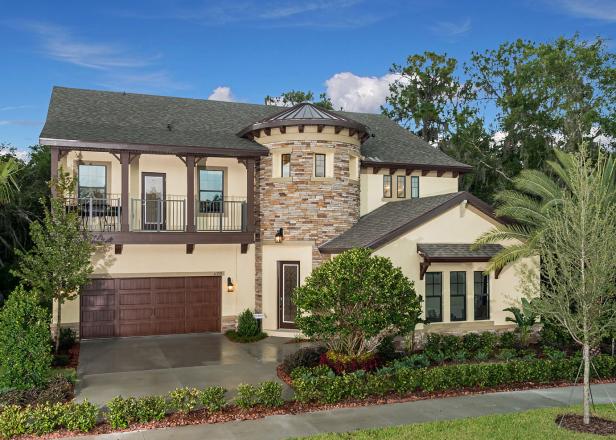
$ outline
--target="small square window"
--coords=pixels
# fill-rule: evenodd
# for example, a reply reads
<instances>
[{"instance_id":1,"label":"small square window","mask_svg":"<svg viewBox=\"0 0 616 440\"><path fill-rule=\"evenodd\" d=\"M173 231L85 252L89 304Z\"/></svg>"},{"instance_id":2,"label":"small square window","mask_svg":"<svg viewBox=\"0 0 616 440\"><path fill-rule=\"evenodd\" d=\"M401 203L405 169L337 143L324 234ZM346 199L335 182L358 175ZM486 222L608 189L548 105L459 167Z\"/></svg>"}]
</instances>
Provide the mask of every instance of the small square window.
<instances>
[{"instance_id":1,"label":"small square window","mask_svg":"<svg viewBox=\"0 0 616 440\"><path fill-rule=\"evenodd\" d=\"M291 162L291 154L282 154L281 157L281 177L290 177L291 171L290 172Z\"/></svg>"},{"instance_id":2,"label":"small square window","mask_svg":"<svg viewBox=\"0 0 616 440\"><path fill-rule=\"evenodd\" d=\"M325 177L326 175L326 155L324 154L316 154L314 155L315 165L315 177Z\"/></svg>"},{"instance_id":3,"label":"small square window","mask_svg":"<svg viewBox=\"0 0 616 440\"><path fill-rule=\"evenodd\" d=\"M383 175L383 197L386 198L391 198L392 196L392 176L390 175Z\"/></svg>"},{"instance_id":4,"label":"small square window","mask_svg":"<svg viewBox=\"0 0 616 440\"><path fill-rule=\"evenodd\" d=\"M405 198L406 196L406 176L397 176L397 197L400 198Z\"/></svg>"}]
</instances>

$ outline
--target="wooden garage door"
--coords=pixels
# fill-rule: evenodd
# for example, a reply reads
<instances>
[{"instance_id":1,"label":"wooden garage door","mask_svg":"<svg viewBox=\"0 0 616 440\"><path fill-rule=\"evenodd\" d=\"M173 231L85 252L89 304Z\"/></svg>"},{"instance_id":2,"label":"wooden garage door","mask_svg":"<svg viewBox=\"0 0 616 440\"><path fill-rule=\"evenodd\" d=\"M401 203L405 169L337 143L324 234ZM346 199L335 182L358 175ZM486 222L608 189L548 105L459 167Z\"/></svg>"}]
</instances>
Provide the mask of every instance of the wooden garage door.
<instances>
[{"instance_id":1,"label":"wooden garage door","mask_svg":"<svg viewBox=\"0 0 616 440\"><path fill-rule=\"evenodd\" d=\"M221 278L217 276L197 277L131 278L95 279L80 294L80 333L82 338L101 338L119 336L137 336L205 332L210 331L219 332L221 328Z\"/></svg>"}]
</instances>

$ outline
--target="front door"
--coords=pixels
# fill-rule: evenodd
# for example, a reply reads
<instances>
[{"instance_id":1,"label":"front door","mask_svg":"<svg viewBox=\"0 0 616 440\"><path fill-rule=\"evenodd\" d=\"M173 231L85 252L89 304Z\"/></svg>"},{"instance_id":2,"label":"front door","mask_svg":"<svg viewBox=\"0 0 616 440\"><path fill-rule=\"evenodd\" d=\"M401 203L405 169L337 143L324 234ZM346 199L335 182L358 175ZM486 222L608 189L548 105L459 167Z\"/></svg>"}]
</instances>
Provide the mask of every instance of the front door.
<instances>
[{"instance_id":1,"label":"front door","mask_svg":"<svg viewBox=\"0 0 616 440\"><path fill-rule=\"evenodd\" d=\"M279 311L278 324L279 328L296 328L295 323L296 307L292 300L292 294L294 289L298 287L300 282L300 263L296 261L278 261L278 301Z\"/></svg>"},{"instance_id":2,"label":"front door","mask_svg":"<svg viewBox=\"0 0 616 440\"><path fill-rule=\"evenodd\" d=\"M142 226L144 230L165 230L165 173L142 173Z\"/></svg>"}]
</instances>

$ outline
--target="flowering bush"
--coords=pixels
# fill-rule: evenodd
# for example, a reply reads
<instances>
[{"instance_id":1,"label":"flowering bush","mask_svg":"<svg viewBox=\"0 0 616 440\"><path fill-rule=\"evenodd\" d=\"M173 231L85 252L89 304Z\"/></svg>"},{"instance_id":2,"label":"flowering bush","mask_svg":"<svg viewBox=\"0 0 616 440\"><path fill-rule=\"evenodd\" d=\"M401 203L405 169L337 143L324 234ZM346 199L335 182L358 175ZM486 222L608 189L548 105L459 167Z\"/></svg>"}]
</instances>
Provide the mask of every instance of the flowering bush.
<instances>
[{"instance_id":1,"label":"flowering bush","mask_svg":"<svg viewBox=\"0 0 616 440\"><path fill-rule=\"evenodd\" d=\"M367 353L356 356L340 354L330 350L322 354L320 358L320 364L326 365L338 374L349 373L360 370L367 371L372 371L378 368L382 363L379 358L375 353Z\"/></svg>"}]
</instances>

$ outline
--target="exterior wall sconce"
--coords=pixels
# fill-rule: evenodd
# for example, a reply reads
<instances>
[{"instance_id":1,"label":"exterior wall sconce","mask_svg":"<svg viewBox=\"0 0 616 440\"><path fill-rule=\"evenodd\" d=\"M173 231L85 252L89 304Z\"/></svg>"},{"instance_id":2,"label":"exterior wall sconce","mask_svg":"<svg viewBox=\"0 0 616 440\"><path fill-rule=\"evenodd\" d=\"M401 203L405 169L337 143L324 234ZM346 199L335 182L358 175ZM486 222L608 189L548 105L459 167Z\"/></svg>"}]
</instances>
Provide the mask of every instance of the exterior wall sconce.
<instances>
[{"instance_id":1,"label":"exterior wall sconce","mask_svg":"<svg viewBox=\"0 0 616 440\"><path fill-rule=\"evenodd\" d=\"M227 280L227 292L231 293L235 291L235 286L232 281L231 277L228 277Z\"/></svg>"},{"instance_id":2,"label":"exterior wall sconce","mask_svg":"<svg viewBox=\"0 0 616 440\"><path fill-rule=\"evenodd\" d=\"M275 243L281 243L284 239L283 228L280 228L277 232L275 236Z\"/></svg>"}]
</instances>

